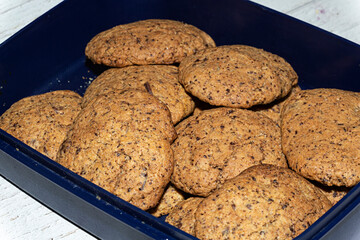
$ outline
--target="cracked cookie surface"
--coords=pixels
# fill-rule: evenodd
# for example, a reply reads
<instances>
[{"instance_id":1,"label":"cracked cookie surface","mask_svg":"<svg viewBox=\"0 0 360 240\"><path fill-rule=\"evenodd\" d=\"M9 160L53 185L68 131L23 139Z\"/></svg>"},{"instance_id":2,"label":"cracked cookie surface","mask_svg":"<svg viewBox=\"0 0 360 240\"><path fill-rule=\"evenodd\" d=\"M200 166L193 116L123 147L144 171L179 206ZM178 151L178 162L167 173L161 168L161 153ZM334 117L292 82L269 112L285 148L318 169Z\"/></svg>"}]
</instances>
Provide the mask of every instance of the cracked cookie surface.
<instances>
[{"instance_id":1,"label":"cracked cookie surface","mask_svg":"<svg viewBox=\"0 0 360 240\"><path fill-rule=\"evenodd\" d=\"M166 218L165 221L170 224L192 235L195 235L195 224L196 220L195 217L195 213L198 207L198 206L204 198L198 197L191 197L178 203L172 210Z\"/></svg>"},{"instance_id":2,"label":"cracked cookie surface","mask_svg":"<svg viewBox=\"0 0 360 240\"><path fill-rule=\"evenodd\" d=\"M346 187L328 186L327 186L315 181L311 181L314 185L316 187L327 197L332 204L333 205L334 205L344 197L351 189L352 188Z\"/></svg>"},{"instance_id":3,"label":"cracked cookie surface","mask_svg":"<svg viewBox=\"0 0 360 240\"><path fill-rule=\"evenodd\" d=\"M174 66L164 65L145 65L143 66L132 66L121 68L114 68L107 70L98 76L88 87L84 95L83 106L87 106L85 105L99 94L106 94L107 92L115 90L120 91L124 91L130 89L136 89L150 92L161 101L169 108L171 115L174 124L178 123L181 119L190 114L194 109L194 102L190 96L185 91L178 81L178 68Z\"/></svg>"},{"instance_id":4,"label":"cracked cookie surface","mask_svg":"<svg viewBox=\"0 0 360 240\"><path fill-rule=\"evenodd\" d=\"M174 152L174 172L171 179L172 183L180 189L191 194L201 196L207 196L215 189L223 184L226 180L234 177L250 166L262 163L274 164L283 167L287 167L286 160L281 149L280 129L278 125L269 118L259 113L244 109L227 108L217 108L203 111L180 122L176 127L178 137L171 146Z\"/></svg>"},{"instance_id":5,"label":"cracked cookie surface","mask_svg":"<svg viewBox=\"0 0 360 240\"><path fill-rule=\"evenodd\" d=\"M149 93L141 91L131 90L122 93L116 92L110 92L105 95L100 95L92 100L80 113L62 146L57 157L57 161L74 172L114 194L140 208L146 210L156 205L161 197L165 188L169 182L173 169L173 155L170 144L176 137L176 133L171 121L170 114L166 106Z\"/></svg>"},{"instance_id":6,"label":"cracked cookie surface","mask_svg":"<svg viewBox=\"0 0 360 240\"><path fill-rule=\"evenodd\" d=\"M236 177L228 181L219 189L203 200L199 205L195 214L196 221L195 226L195 236L201 239L293 239L306 229L321 216L332 206L330 202L323 194L304 178L289 169L271 165L258 165L249 168Z\"/></svg>"},{"instance_id":7,"label":"cracked cookie surface","mask_svg":"<svg viewBox=\"0 0 360 240\"><path fill-rule=\"evenodd\" d=\"M276 55L254 47L243 45L226 45L204 49L184 59L180 64L179 69L180 75L179 80L183 85L186 90L203 101L213 105L220 106L249 108L254 105L270 103L279 98L285 97L293 86L297 84L298 79L297 75L289 63L282 58Z\"/></svg>"},{"instance_id":8,"label":"cracked cookie surface","mask_svg":"<svg viewBox=\"0 0 360 240\"><path fill-rule=\"evenodd\" d=\"M350 187L356 185L360 180L360 93L336 89L323 89L318 89L304 90L295 94L286 101L283 107L282 116L282 145L290 167L300 174L309 179L317 181L329 186L343 186Z\"/></svg>"},{"instance_id":9,"label":"cracked cookie surface","mask_svg":"<svg viewBox=\"0 0 360 240\"><path fill-rule=\"evenodd\" d=\"M177 21L164 19L150 19L119 25L100 33L93 37L87 45L85 50L85 54L89 59L95 63L115 67L122 67L132 65L163 64L168 64L179 63L183 58L192 54L202 49L215 46L215 42L208 34L194 26Z\"/></svg>"},{"instance_id":10,"label":"cracked cookie surface","mask_svg":"<svg viewBox=\"0 0 360 240\"><path fill-rule=\"evenodd\" d=\"M170 183L166 188L163 195L160 200L156 207L149 210L148 212L153 215L153 216L158 217L169 214L176 205L178 203L184 200L185 200L185 193L175 187L174 186L174 185Z\"/></svg>"},{"instance_id":11,"label":"cracked cookie surface","mask_svg":"<svg viewBox=\"0 0 360 240\"><path fill-rule=\"evenodd\" d=\"M59 90L38 95L26 97L13 104L0 118L0 128L41 153L53 160L55 160L58 151L61 144L64 140L68 131L69 131L74 120L80 111L82 98L79 94L69 90Z\"/></svg>"}]
</instances>

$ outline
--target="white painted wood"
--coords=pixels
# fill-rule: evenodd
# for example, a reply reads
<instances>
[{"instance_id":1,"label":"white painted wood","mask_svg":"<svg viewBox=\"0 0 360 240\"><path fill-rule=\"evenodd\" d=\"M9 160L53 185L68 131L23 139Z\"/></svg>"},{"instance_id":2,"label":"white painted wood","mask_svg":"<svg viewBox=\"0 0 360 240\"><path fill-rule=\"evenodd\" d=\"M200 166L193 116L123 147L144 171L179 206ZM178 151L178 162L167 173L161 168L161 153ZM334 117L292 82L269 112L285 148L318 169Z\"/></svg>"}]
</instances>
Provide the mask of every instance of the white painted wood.
<instances>
[{"instance_id":1,"label":"white painted wood","mask_svg":"<svg viewBox=\"0 0 360 240\"><path fill-rule=\"evenodd\" d=\"M252 0L255 2L286 14L326 30L356 43L360 44L360 0L281 0Z\"/></svg>"},{"instance_id":2,"label":"white painted wood","mask_svg":"<svg viewBox=\"0 0 360 240\"><path fill-rule=\"evenodd\" d=\"M64 239L69 240L94 239L93 237L44 206L23 192L0 176L0 239L6 240L35 239L39 240L46 239ZM255 2L287 14L341 36L360 44L360 0L253 0ZM61 2L61 0L0 0L0 44L23 27L51 8Z\"/></svg>"},{"instance_id":3,"label":"white painted wood","mask_svg":"<svg viewBox=\"0 0 360 240\"><path fill-rule=\"evenodd\" d=\"M0 238L3 239L56 239L95 239L85 232L44 206L14 186L3 178L0 178Z\"/></svg>"},{"instance_id":4,"label":"white painted wood","mask_svg":"<svg viewBox=\"0 0 360 240\"><path fill-rule=\"evenodd\" d=\"M26 25L28 24L62 1L63 0L0 0L0 43L8 38Z\"/></svg>"}]
</instances>

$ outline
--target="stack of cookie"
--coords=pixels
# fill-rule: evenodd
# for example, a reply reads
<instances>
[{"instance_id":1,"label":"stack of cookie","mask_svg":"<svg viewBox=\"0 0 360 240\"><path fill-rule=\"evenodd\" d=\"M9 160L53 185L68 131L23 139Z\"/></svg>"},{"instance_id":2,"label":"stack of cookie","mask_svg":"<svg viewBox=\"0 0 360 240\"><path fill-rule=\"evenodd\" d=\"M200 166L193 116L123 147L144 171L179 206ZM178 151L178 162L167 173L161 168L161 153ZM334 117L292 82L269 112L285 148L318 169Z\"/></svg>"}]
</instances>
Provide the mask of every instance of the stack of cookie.
<instances>
[{"instance_id":1,"label":"stack of cookie","mask_svg":"<svg viewBox=\"0 0 360 240\"><path fill-rule=\"evenodd\" d=\"M87 45L85 51L86 56L97 64L104 64L110 68L98 76L89 86L85 92L81 111L59 152L56 161L112 193L146 211L157 206L165 189L172 190L168 186L173 170L174 162L171 144L176 137L174 125L190 114L194 108L194 102L178 81L178 67L170 64L177 64L185 57L210 46L215 47L214 41L206 33L191 25L169 20L156 20L152 19L118 26L98 34ZM158 212L163 208L158 207Z\"/></svg>"},{"instance_id":2,"label":"stack of cookie","mask_svg":"<svg viewBox=\"0 0 360 240\"><path fill-rule=\"evenodd\" d=\"M201 239L293 239L313 223L360 181L360 133L360 97L358 93L333 89L301 90L298 85L298 76L290 64L281 57L253 46L237 45L217 46L208 34L191 25L171 20L150 19L117 26L96 35L86 46L85 54L90 61L109 67L89 85L83 97L69 91L61 91L64 100L70 93L73 102L61 100L55 92L31 97L15 104L0 117L1 128L78 174L112 193L157 217L167 215L167 222ZM66 119L66 125L57 121L59 115ZM22 119L30 119L35 124L25 125ZM64 126L60 133L53 134L59 125ZM32 131L35 125L47 131ZM36 107L30 111L29 104ZM54 96L53 101L47 97Z\"/></svg>"}]
</instances>

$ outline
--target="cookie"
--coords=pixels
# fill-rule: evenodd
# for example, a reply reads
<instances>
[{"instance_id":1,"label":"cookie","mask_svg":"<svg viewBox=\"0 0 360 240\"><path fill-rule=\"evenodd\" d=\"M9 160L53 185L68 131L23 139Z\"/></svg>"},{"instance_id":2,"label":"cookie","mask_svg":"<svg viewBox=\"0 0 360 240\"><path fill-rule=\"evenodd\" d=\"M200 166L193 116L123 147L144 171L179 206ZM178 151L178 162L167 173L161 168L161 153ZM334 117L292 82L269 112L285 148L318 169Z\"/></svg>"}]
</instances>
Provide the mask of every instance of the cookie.
<instances>
[{"instance_id":1,"label":"cookie","mask_svg":"<svg viewBox=\"0 0 360 240\"><path fill-rule=\"evenodd\" d=\"M282 110L282 146L290 167L301 175L309 179L317 181L328 186L340 186L351 187L357 184L360 180L360 94L356 92L347 91L336 89L314 89L310 90L303 90L286 100Z\"/></svg>"},{"instance_id":2,"label":"cookie","mask_svg":"<svg viewBox=\"0 0 360 240\"><path fill-rule=\"evenodd\" d=\"M286 96L294 85L299 81L296 73L288 62L276 55L257 48L243 45L226 45L212 48L207 48L187 57L180 63L179 70L179 80L183 85L186 90L203 101L216 106L221 106L247 108L260 104L268 104L275 100Z\"/></svg>"},{"instance_id":3,"label":"cookie","mask_svg":"<svg viewBox=\"0 0 360 240\"><path fill-rule=\"evenodd\" d=\"M113 67L121 67L133 65L164 64L169 64L178 63L185 57L191 55L200 50L209 47L214 47L215 43L211 37L203 31L192 25L173 20L159 19L149 19L116 26L110 29L104 31L98 34L90 40L85 49L85 55L93 62L97 64L101 64Z\"/></svg>"},{"instance_id":4,"label":"cookie","mask_svg":"<svg viewBox=\"0 0 360 240\"><path fill-rule=\"evenodd\" d=\"M171 184L169 184L165 190L165 191L157 206L156 207L149 210L149 213L156 217L158 217L169 214L176 205L178 203L184 200L185 200L185 193L175 187Z\"/></svg>"},{"instance_id":5,"label":"cookie","mask_svg":"<svg viewBox=\"0 0 360 240\"><path fill-rule=\"evenodd\" d=\"M61 144L64 140L74 120L80 111L82 98L79 94L69 90L59 90L38 95L30 96L22 99L13 104L10 108L1 115L0 120L0 128L31 147L48 157L54 160Z\"/></svg>"},{"instance_id":6,"label":"cookie","mask_svg":"<svg viewBox=\"0 0 360 240\"><path fill-rule=\"evenodd\" d=\"M122 91L130 89L136 89L150 92L152 94L165 104L169 108L174 125L187 115L191 114L194 109L194 102L190 96L185 91L178 81L178 68L174 66L164 65L146 65L144 66L132 66L121 68L114 68L107 70L98 76L89 86L84 95L83 102L83 106L87 106L85 105L99 94L105 94L109 91L115 90Z\"/></svg>"},{"instance_id":7,"label":"cookie","mask_svg":"<svg viewBox=\"0 0 360 240\"><path fill-rule=\"evenodd\" d=\"M301 89L298 85L297 85L293 87L288 95L284 98L277 100L276 101L266 105L260 105L254 106L251 110L262 113L263 114L270 118L275 122L280 125L281 119L281 111L282 107L284 104L285 100L294 94L302 90Z\"/></svg>"},{"instance_id":8,"label":"cookie","mask_svg":"<svg viewBox=\"0 0 360 240\"><path fill-rule=\"evenodd\" d=\"M327 197L332 204L333 205L334 205L344 197L351 189L351 188L344 187L330 186L326 186L318 182L312 181L313 184Z\"/></svg>"},{"instance_id":9,"label":"cookie","mask_svg":"<svg viewBox=\"0 0 360 240\"><path fill-rule=\"evenodd\" d=\"M202 239L293 239L305 230L328 210L332 206L330 202L323 194L304 178L289 169L267 164L259 165L248 168L236 177L228 181L219 189L203 200L199 205L195 214L195 236Z\"/></svg>"},{"instance_id":10,"label":"cookie","mask_svg":"<svg viewBox=\"0 0 360 240\"><path fill-rule=\"evenodd\" d=\"M198 206L204 198L198 197L191 197L187 199L180 202L174 207L166 218L165 221L170 224L192 235L195 235L195 213L197 209Z\"/></svg>"},{"instance_id":11,"label":"cookie","mask_svg":"<svg viewBox=\"0 0 360 240\"><path fill-rule=\"evenodd\" d=\"M171 146L174 152L174 171L171 180L174 185L180 189L188 193L199 196L206 196L223 184L226 180L237 176L240 172L253 165L264 163L287 167L286 160L281 149L280 129L278 125L270 119L262 114L245 109L227 108L223 107L203 111L180 122L176 127L178 137Z\"/></svg>"},{"instance_id":12,"label":"cookie","mask_svg":"<svg viewBox=\"0 0 360 240\"><path fill-rule=\"evenodd\" d=\"M154 207L160 199L173 171L173 155L170 144L176 136L167 107L152 95L143 91L130 90L122 93L116 92L109 92L105 95L100 95L89 103L80 113L68 135L61 147L57 157L57 161L74 172L123 199L144 210Z\"/></svg>"}]
</instances>

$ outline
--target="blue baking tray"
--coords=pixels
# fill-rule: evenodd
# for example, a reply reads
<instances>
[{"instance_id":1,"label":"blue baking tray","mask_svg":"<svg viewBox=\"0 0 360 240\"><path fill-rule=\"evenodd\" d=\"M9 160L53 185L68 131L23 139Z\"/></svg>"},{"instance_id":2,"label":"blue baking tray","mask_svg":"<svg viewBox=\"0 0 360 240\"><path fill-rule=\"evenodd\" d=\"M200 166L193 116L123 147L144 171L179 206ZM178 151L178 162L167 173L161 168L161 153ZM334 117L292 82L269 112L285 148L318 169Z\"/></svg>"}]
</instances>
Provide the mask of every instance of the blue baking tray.
<instances>
[{"instance_id":1,"label":"blue baking tray","mask_svg":"<svg viewBox=\"0 0 360 240\"><path fill-rule=\"evenodd\" d=\"M233 44L247 44L278 54L290 62L298 74L300 86L304 89L310 88L329 87L356 91L360 91L360 46L347 40L290 17L249 1L229 0L187 0L177 1L155 0L66 0L33 22L0 45L0 114L21 98L32 95L60 89L70 89L82 94L91 81L105 69L94 65L84 57L84 50L87 43L94 35L116 25L151 18L163 18L177 20L192 24L209 33L218 45ZM36 199L96 237L103 239L196 239L191 236L137 208L75 174L22 143L5 132L0 130L0 174ZM356 186L338 203L301 235L297 239L359 239L360 231L359 186Z\"/></svg>"}]
</instances>

